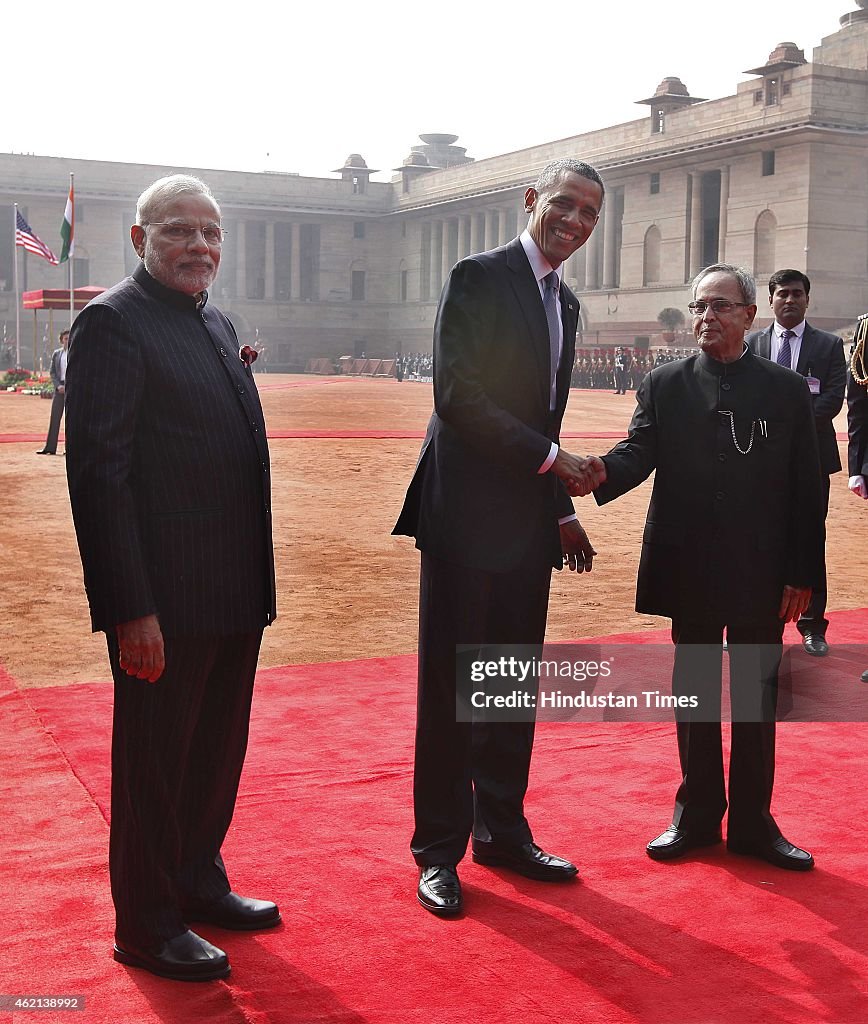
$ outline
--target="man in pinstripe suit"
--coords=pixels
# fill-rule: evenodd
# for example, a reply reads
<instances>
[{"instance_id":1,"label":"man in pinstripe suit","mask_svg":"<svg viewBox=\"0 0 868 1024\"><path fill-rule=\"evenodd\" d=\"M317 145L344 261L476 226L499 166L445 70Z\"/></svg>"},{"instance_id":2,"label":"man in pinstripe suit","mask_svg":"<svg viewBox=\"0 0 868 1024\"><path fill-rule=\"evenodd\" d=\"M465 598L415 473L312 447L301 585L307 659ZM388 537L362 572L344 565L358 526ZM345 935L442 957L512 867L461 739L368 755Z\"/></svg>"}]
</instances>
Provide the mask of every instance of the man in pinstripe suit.
<instances>
[{"instance_id":1,"label":"man in pinstripe suit","mask_svg":"<svg viewBox=\"0 0 868 1024\"><path fill-rule=\"evenodd\" d=\"M250 370L242 363L233 324L209 303L207 290L217 273L223 237L219 208L205 183L177 174L153 183L140 197L130 238L142 262L132 275L90 303L73 325L67 381L67 462L70 496L94 630L106 632L115 692L112 753L111 885L116 911L115 960L183 981L224 977L230 969L225 953L188 929L188 922L203 921L227 928L246 929L275 926L281 919L276 904L233 894L219 852L231 819L246 747L253 682L263 628L275 618L269 459L262 409Z\"/></svg>"}]
</instances>

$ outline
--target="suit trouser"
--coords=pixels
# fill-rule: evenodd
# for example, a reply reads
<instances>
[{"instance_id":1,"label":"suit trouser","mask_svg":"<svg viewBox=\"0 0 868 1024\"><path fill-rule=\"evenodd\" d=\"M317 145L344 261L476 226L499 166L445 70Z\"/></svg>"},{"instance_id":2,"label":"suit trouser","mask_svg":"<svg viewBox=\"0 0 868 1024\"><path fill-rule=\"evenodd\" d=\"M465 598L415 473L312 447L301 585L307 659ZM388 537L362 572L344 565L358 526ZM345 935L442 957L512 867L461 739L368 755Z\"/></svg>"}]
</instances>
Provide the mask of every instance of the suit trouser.
<instances>
[{"instance_id":1,"label":"suit trouser","mask_svg":"<svg viewBox=\"0 0 868 1024\"><path fill-rule=\"evenodd\" d=\"M762 622L726 625L730 676L731 722L728 839L750 842L774 841L781 834L770 812L774 775L777 678L782 652L783 621L774 617ZM676 724L682 779L676 797L673 824L685 831L697 833L716 832L727 808L722 749L721 714L722 638L724 623L673 620L672 637L676 646L672 693L677 696L698 696L702 707L692 713L690 709L676 710Z\"/></svg>"},{"instance_id":2,"label":"suit trouser","mask_svg":"<svg viewBox=\"0 0 868 1024\"><path fill-rule=\"evenodd\" d=\"M246 748L254 678L262 632L225 637L165 637L166 669L158 681L151 683L128 676L119 666L117 637L108 635L109 655L115 686L112 750L110 872L118 938L141 944L174 937L187 929L180 909L185 905L210 902L220 898L231 889L219 851L232 818Z\"/></svg>"},{"instance_id":3,"label":"suit trouser","mask_svg":"<svg viewBox=\"0 0 868 1024\"><path fill-rule=\"evenodd\" d=\"M418 695L414 779L415 829L410 848L418 865L456 864L463 858L471 832L484 842L491 838L510 844L531 842L532 834L523 810L534 735L534 722L457 722L456 717L456 646L460 644L525 644L541 646L544 638L551 571L551 565L534 566L500 574L455 565L422 553L421 567Z\"/></svg>"},{"instance_id":4,"label":"suit trouser","mask_svg":"<svg viewBox=\"0 0 868 1024\"><path fill-rule=\"evenodd\" d=\"M825 616L827 598L825 561L824 560L822 586L813 589L809 604L805 612L799 619L796 626L803 636L808 633L821 634L825 635L829 623ZM827 517L830 495L830 475L822 473L823 515L824 523Z\"/></svg>"},{"instance_id":5,"label":"suit trouser","mask_svg":"<svg viewBox=\"0 0 868 1024\"><path fill-rule=\"evenodd\" d=\"M52 399L49 428L44 447L45 452L56 453L59 436L60 426L64 410L65 400L65 394L55 389Z\"/></svg>"}]
</instances>

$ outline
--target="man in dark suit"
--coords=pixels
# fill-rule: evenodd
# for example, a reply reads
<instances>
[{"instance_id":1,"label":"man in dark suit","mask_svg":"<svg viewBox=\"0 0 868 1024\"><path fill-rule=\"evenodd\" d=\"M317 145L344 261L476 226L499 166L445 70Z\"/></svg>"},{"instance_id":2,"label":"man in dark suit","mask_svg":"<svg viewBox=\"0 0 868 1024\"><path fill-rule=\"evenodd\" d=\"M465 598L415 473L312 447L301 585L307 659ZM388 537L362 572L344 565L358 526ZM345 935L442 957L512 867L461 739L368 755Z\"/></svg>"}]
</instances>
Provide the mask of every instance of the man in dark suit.
<instances>
[{"instance_id":1,"label":"man in dark suit","mask_svg":"<svg viewBox=\"0 0 868 1024\"><path fill-rule=\"evenodd\" d=\"M587 493L585 462L560 449L558 439L574 357L579 302L561 280L561 264L587 241L599 218L604 189L598 173L587 164L570 160L551 163L524 196L529 228L506 246L461 260L451 271L441 297L434 332L434 412L395 533L413 536L421 553L419 676L414 786L415 828L411 849L421 872L417 898L430 912L446 915L458 913L463 905L456 866L464 856L472 828L474 861L509 868L534 879L556 881L574 878L577 868L566 860L544 853L535 843L523 809L533 737L533 722L456 723L456 648L457 644L543 643L551 568L591 569L594 550L576 518L568 493Z\"/></svg>"},{"instance_id":2,"label":"man in dark suit","mask_svg":"<svg viewBox=\"0 0 868 1024\"><path fill-rule=\"evenodd\" d=\"M868 314L864 314L858 321L847 384L848 426L848 456L849 490L862 499L868 499ZM868 668L861 675L862 682L868 682Z\"/></svg>"},{"instance_id":3,"label":"man in dark suit","mask_svg":"<svg viewBox=\"0 0 868 1024\"><path fill-rule=\"evenodd\" d=\"M675 712L682 776L671 827L647 845L649 857L670 860L693 848L721 842L721 820L727 807L721 743L720 698L723 631L727 634L731 681L732 719L727 842L730 851L758 856L782 868L805 871L814 865L812 856L784 839L770 811L774 770L776 688L784 624L797 619L807 606L812 586L822 578L823 528L818 450L808 387L797 373L754 355L743 342L756 313L754 280L745 270L728 265L714 265L696 275L690 308L700 353L654 368L641 383L628 437L591 467L605 481L594 493L601 505L632 489L657 470L643 538L637 590L636 611L671 617L675 652L673 695L699 704Z\"/></svg>"},{"instance_id":4,"label":"man in dark suit","mask_svg":"<svg viewBox=\"0 0 868 1024\"><path fill-rule=\"evenodd\" d=\"M182 981L224 977L230 969L226 954L188 929L188 922L203 921L227 928L250 929L278 924L277 905L232 893L219 850L231 819L246 747L253 682L263 628L275 618L268 448L262 411L252 375L241 359L232 323L207 300L221 256L220 210L206 185L197 179L177 174L153 183L140 197L130 238L142 262L132 275L91 302L74 322L69 363L67 417L67 462L70 496L94 631L105 631L115 690L112 754L111 882L116 911L115 960Z\"/></svg>"},{"instance_id":5,"label":"man in dark suit","mask_svg":"<svg viewBox=\"0 0 868 1024\"><path fill-rule=\"evenodd\" d=\"M833 421L843 405L846 377L846 366L842 339L835 335L815 329L805 319L810 293L810 279L804 274L794 269L783 269L773 274L769 281L769 303L775 315L775 322L764 330L750 334L747 339L748 347L758 355L794 369L807 380L812 397L814 419L818 437L825 518L828 512L830 475L842 469ZM813 590L810 603L797 624L806 652L814 656L828 655L826 636L828 621L825 617L827 590L825 577Z\"/></svg>"},{"instance_id":6,"label":"man in dark suit","mask_svg":"<svg viewBox=\"0 0 868 1024\"><path fill-rule=\"evenodd\" d=\"M50 368L50 377L54 388L51 408L49 429L44 447L35 454L42 455L56 455L60 426L64 411L65 397L65 380L70 332L64 329L59 336L60 346L53 351Z\"/></svg>"}]
</instances>

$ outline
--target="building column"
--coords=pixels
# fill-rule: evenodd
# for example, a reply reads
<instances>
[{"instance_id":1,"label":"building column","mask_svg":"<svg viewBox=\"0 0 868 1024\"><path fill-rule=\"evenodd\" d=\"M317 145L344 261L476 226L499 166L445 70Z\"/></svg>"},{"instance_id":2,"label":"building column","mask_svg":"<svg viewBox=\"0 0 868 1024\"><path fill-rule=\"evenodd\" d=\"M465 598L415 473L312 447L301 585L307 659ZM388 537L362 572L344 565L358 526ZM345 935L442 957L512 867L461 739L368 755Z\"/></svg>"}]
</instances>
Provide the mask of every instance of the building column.
<instances>
[{"instance_id":1,"label":"building column","mask_svg":"<svg viewBox=\"0 0 868 1024\"><path fill-rule=\"evenodd\" d=\"M600 287L599 268L601 260L602 240L608 213L604 212L601 216L603 224L598 224L587 243L585 287L590 290L596 290Z\"/></svg>"},{"instance_id":2,"label":"building column","mask_svg":"<svg viewBox=\"0 0 868 1024\"><path fill-rule=\"evenodd\" d=\"M451 268L450 253L450 231L452 222L448 220L441 221L441 236L440 259L439 258L441 276L440 279L440 286L443 287L448 277Z\"/></svg>"},{"instance_id":3,"label":"building column","mask_svg":"<svg viewBox=\"0 0 868 1024\"><path fill-rule=\"evenodd\" d=\"M718 257L718 262L725 263L728 206L730 175L730 169L728 164L721 168L720 199Z\"/></svg>"},{"instance_id":4,"label":"building column","mask_svg":"<svg viewBox=\"0 0 868 1024\"><path fill-rule=\"evenodd\" d=\"M446 246L447 272L446 277L462 255L459 248L459 238L461 218L451 218L447 223L447 237Z\"/></svg>"},{"instance_id":5,"label":"building column","mask_svg":"<svg viewBox=\"0 0 868 1024\"><path fill-rule=\"evenodd\" d=\"M515 210L510 206L503 211L501 220L502 226L502 242L506 242L514 238L518 233L516 229L517 226Z\"/></svg>"},{"instance_id":6,"label":"building column","mask_svg":"<svg viewBox=\"0 0 868 1024\"><path fill-rule=\"evenodd\" d=\"M527 227L529 216L525 208L523 196L517 209L517 234L521 234L523 230Z\"/></svg>"},{"instance_id":7,"label":"building column","mask_svg":"<svg viewBox=\"0 0 868 1024\"><path fill-rule=\"evenodd\" d=\"M290 300L297 300L300 295L300 229L297 223L290 224L291 240L291 250L290 273L291 277L290 286Z\"/></svg>"},{"instance_id":8,"label":"building column","mask_svg":"<svg viewBox=\"0 0 868 1024\"><path fill-rule=\"evenodd\" d=\"M497 247L500 243L500 213L497 209L488 211L487 241L487 248L491 249Z\"/></svg>"},{"instance_id":9,"label":"building column","mask_svg":"<svg viewBox=\"0 0 868 1024\"><path fill-rule=\"evenodd\" d=\"M459 218L458 237L458 258L461 259L471 254L470 244L471 228L471 218L465 215Z\"/></svg>"},{"instance_id":10,"label":"building column","mask_svg":"<svg viewBox=\"0 0 868 1024\"><path fill-rule=\"evenodd\" d=\"M441 275L442 271L442 257L444 226L442 221L433 221L432 225L431 238L431 259L430 263L431 273L431 285L430 294L432 299L438 299L444 280Z\"/></svg>"},{"instance_id":11,"label":"building column","mask_svg":"<svg viewBox=\"0 0 868 1024\"><path fill-rule=\"evenodd\" d=\"M236 292L239 299L246 300L247 296L246 251L246 222L239 219L236 224L237 245L236 252Z\"/></svg>"},{"instance_id":12,"label":"building column","mask_svg":"<svg viewBox=\"0 0 868 1024\"><path fill-rule=\"evenodd\" d=\"M700 269L701 257L702 224L701 215L701 175L697 173L690 173L689 180L691 185L690 210L689 259L688 281L692 279Z\"/></svg>"},{"instance_id":13,"label":"building column","mask_svg":"<svg viewBox=\"0 0 868 1024\"><path fill-rule=\"evenodd\" d=\"M603 227L603 288L613 290L616 286L616 249L617 206L614 193L611 197Z\"/></svg>"},{"instance_id":14,"label":"building column","mask_svg":"<svg viewBox=\"0 0 868 1024\"><path fill-rule=\"evenodd\" d=\"M274 221L266 221L265 240L265 299L274 300L275 296L275 284Z\"/></svg>"},{"instance_id":15,"label":"building column","mask_svg":"<svg viewBox=\"0 0 868 1024\"><path fill-rule=\"evenodd\" d=\"M582 247L570 256L564 265L563 273L563 277L570 287L574 287L580 289L584 286L584 262L583 258L586 247Z\"/></svg>"},{"instance_id":16,"label":"building column","mask_svg":"<svg viewBox=\"0 0 868 1024\"><path fill-rule=\"evenodd\" d=\"M473 213L470 217L471 234L470 235L470 251L472 255L484 251L485 245L485 230L484 215L477 213Z\"/></svg>"}]
</instances>

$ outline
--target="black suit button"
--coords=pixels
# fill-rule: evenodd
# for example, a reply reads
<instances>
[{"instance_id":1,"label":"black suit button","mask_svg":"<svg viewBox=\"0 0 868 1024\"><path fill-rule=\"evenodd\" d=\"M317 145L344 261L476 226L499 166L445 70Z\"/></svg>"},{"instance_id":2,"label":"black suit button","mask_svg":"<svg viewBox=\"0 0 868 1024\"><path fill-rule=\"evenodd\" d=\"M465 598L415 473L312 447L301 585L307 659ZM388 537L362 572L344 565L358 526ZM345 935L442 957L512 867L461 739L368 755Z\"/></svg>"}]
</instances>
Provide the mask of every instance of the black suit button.
<instances>
[{"instance_id":1,"label":"black suit button","mask_svg":"<svg viewBox=\"0 0 868 1024\"><path fill-rule=\"evenodd\" d=\"M731 389L731 385L727 382L722 382L720 386L722 390L727 391Z\"/></svg>"},{"instance_id":2,"label":"black suit button","mask_svg":"<svg viewBox=\"0 0 868 1024\"><path fill-rule=\"evenodd\" d=\"M238 392L241 396L245 393L245 389L240 385L238 387Z\"/></svg>"},{"instance_id":3,"label":"black suit button","mask_svg":"<svg viewBox=\"0 0 868 1024\"><path fill-rule=\"evenodd\" d=\"M221 347L220 349L220 353L222 357L226 358L228 355L227 350L226 352L225 348Z\"/></svg>"},{"instance_id":4,"label":"black suit button","mask_svg":"<svg viewBox=\"0 0 868 1024\"><path fill-rule=\"evenodd\" d=\"M715 495L715 500L720 501L724 500L725 496L724 492L720 491L718 491Z\"/></svg>"},{"instance_id":5,"label":"black suit button","mask_svg":"<svg viewBox=\"0 0 868 1024\"><path fill-rule=\"evenodd\" d=\"M720 462L724 462L727 460L727 456L724 452L720 452L722 453L719 453L718 458Z\"/></svg>"}]
</instances>

